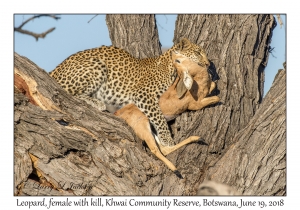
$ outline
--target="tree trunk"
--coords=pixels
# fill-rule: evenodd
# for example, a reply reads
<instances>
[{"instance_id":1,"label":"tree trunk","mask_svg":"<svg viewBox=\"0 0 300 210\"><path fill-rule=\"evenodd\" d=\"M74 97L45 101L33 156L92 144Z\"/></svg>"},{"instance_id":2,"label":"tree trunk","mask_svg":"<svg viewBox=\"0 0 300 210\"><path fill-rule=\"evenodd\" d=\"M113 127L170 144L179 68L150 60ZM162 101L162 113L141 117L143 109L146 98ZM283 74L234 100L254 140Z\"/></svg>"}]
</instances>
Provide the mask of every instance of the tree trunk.
<instances>
[{"instance_id":1,"label":"tree trunk","mask_svg":"<svg viewBox=\"0 0 300 210\"><path fill-rule=\"evenodd\" d=\"M185 179L180 179L168 169L149 151L142 147L142 143L122 120L110 114L100 112L84 102L69 95L45 72L27 59L15 54L15 148L15 195L196 195L199 184L206 180L211 180L230 185L238 194L265 195L285 195L285 153L285 69L279 73L270 91L261 105L264 73L263 72L268 56L268 47L275 21L271 15L178 15L173 42L178 42L181 37L185 37L198 44L203 46L212 62L211 68L213 79L217 81L218 89L215 93L221 98L222 103L194 112L188 112L181 115L170 125L177 142L191 135L198 135L203 137L208 145L191 144L169 155L168 159L174 163ZM152 57L160 54L158 35L153 15L107 15L107 21L113 45L124 48L137 57ZM135 37L133 33L144 33Z\"/></svg>"},{"instance_id":2,"label":"tree trunk","mask_svg":"<svg viewBox=\"0 0 300 210\"><path fill-rule=\"evenodd\" d=\"M247 195L286 195L286 70L279 70L274 80L273 84L256 113L244 129L240 130L233 138L234 143L217 163L213 165L208 169L206 178L219 182L234 186L240 194Z\"/></svg>"},{"instance_id":3,"label":"tree trunk","mask_svg":"<svg viewBox=\"0 0 300 210\"><path fill-rule=\"evenodd\" d=\"M158 32L155 20L155 15L145 14L147 15L107 15L106 20L109 31L111 42L112 40L112 45L126 50L127 51L137 58L142 58L153 57L161 55L161 45L159 41Z\"/></svg>"},{"instance_id":4,"label":"tree trunk","mask_svg":"<svg viewBox=\"0 0 300 210\"><path fill-rule=\"evenodd\" d=\"M197 135L203 137L209 145L208 147L197 147L193 145L189 145L184 153L176 153L172 154L172 158L168 157L172 162L180 160L174 164L180 169L192 165L200 171L195 170L189 174L192 185L203 181L208 167L220 158L226 149L238 139L234 138L235 134L246 126L259 107L262 100L263 93L264 71L268 57L268 47L270 43L273 29L275 25L274 19L272 15L179 15L176 22L176 26L174 36L174 43L176 43L183 37L187 38L201 46L206 50L208 57L211 61L210 70L212 74L212 79L216 81L217 89L213 94L217 94L222 99L220 103L195 112L187 112L178 117L171 126L176 140L179 141L183 139L187 136ZM189 154L189 159L186 158L186 154ZM194 160L191 164L190 160ZM200 173L200 177L196 175Z\"/></svg>"}]
</instances>

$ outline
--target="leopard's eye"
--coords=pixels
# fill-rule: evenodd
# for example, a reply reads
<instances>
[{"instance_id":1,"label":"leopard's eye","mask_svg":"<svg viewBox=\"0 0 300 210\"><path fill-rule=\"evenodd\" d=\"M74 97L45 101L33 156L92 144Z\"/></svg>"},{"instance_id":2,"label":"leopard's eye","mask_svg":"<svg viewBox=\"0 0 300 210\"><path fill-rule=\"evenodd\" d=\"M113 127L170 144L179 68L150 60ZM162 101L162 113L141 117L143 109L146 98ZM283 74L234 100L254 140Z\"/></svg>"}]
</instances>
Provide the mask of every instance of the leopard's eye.
<instances>
[{"instance_id":1,"label":"leopard's eye","mask_svg":"<svg viewBox=\"0 0 300 210\"><path fill-rule=\"evenodd\" d=\"M202 58L202 54L200 52L196 51L195 50L195 54L198 56L201 56Z\"/></svg>"},{"instance_id":2,"label":"leopard's eye","mask_svg":"<svg viewBox=\"0 0 300 210\"><path fill-rule=\"evenodd\" d=\"M175 59L175 62L179 63L181 62L177 59Z\"/></svg>"}]
</instances>

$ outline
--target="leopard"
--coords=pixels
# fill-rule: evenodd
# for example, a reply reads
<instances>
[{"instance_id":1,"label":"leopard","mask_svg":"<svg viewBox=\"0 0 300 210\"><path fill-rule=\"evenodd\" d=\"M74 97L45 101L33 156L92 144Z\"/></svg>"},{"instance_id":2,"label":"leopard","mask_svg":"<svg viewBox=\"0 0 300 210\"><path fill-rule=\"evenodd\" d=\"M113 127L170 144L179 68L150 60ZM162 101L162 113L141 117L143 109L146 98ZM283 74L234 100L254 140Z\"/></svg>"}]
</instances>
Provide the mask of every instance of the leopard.
<instances>
[{"instance_id":1,"label":"leopard","mask_svg":"<svg viewBox=\"0 0 300 210\"><path fill-rule=\"evenodd\" d=\"M175 51L180 53L202 66L209 66L210 63L203 48L186 38L182 38L177 44L175 44L168 50L159 56L147 58L136 58L123 49L113 46L104 46L80 51L68 57L53 70L48 74L53 78L70 94L78 98L83 100L102 111L106 110L112 113L121 108L129 104L134 104L145 114L156 132L157 139L159 140L160 144L166 147L176 145L173 140L166 120L159 106L159 98L175 80L177 76L177 72L172 60L172 53Z\"/></svg>"}]
</instances>

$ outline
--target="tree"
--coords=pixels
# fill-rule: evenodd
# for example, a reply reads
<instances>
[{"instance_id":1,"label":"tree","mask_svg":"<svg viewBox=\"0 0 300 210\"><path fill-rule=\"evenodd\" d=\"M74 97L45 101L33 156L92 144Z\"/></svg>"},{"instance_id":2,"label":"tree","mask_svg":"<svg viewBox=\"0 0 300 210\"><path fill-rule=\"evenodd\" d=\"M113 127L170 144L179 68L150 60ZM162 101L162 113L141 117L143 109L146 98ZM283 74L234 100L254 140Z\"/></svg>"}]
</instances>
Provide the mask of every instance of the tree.
<instances>
[{"instance_id":1,"label":"tree","mask_svg":"<svg viewBox=\"0 0 300 210\"><path fill-rule=\"evenodd\" d=\"M269 54L268 50L272 35L272 31L276 24L272 15L178 15L173 42L177 43L181 38L185 37L205 48L211 63L210 70L217 85L216 93L221 99L221 103L193 112L184 113L171 122L170 126L176 142L194 134L203 137L207 145L191 144L169 155L168 159L175 164L184 178L179 178L169 170L145 148L129 127L120 119L110 114L102 113L85 103L67 94L47 74L28 59L15 54L15 194L20 195L189 195L195 195L198 190L198 186L206 180L216 181L231 186L238 194L253 195L286 195L286 138L285 69L278 72L271 89L263 99L264 68L267 64ZM154 15L107 15L106 19L113 45L123 48L136 57L149 57L161 55L161 51Z\"/></svg>"}]
</instances>

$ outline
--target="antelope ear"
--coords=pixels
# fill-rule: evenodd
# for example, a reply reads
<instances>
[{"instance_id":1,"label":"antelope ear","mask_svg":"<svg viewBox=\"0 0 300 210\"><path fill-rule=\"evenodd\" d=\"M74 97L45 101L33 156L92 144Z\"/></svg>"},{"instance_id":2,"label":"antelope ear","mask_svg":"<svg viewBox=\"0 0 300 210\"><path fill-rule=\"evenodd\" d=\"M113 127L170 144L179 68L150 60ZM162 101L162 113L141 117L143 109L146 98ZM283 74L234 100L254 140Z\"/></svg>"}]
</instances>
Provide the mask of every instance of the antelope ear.
<instances>
[{"instance_id":1,"label":"antelope ear","mask_svg":"<svg viewBox=\"0 0 300 210\"><path fill-rule=\"evenodd\" d=\"M172 50L170 56L171 54L171 58L173 61L174 62L175 57L176 59L176 54L180 53L179 52L175 50Z\"/></svg>"},{"instance_id":2,"label":"antelope ear","mask_svg":"<svg viewBox=\"0 0 300 210\"><path fill-rule=\"evenodd\" d=\"M177 95L179 99L183 97L183 96L187 91L187 89L183 81L183 78L180 78L179 82L177 84L176 89Z\"/></svg>"},{"instance_id":3,"label":"antelope ear","mask_svg":"<svg viewBox=\"0 0 300 210\"><path fill-rule=\"evenodd\" d=\"M183 71L183 82L186 88L186 89L190 90L192 86L193 82L193 78L192 77L188 72L189 71Z\"/></svg>"},{"instance_id":4,"label":"antelope ear","mask_svg":"<svg viewBox=\"0 0 300 210\"><path fill-rule=\"evenodd\" d=\"M180 79L176 87L177 94L178 98L182 98L182 97L186 92L186 91L191 89L193 83L193 79L191 75L189 74L187 70L185 71L183 71L183 77L181 78Z\"/></svg>"}]
</instances>

